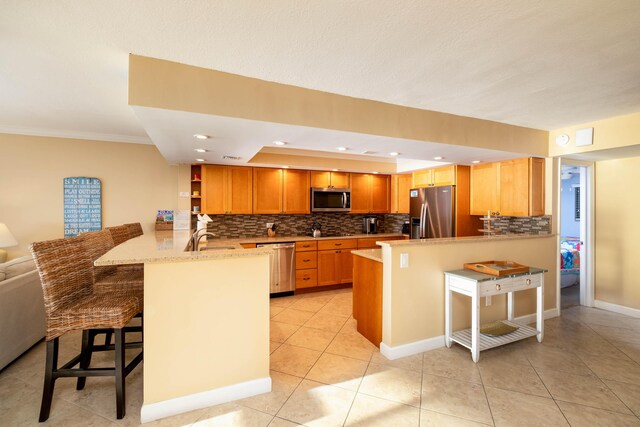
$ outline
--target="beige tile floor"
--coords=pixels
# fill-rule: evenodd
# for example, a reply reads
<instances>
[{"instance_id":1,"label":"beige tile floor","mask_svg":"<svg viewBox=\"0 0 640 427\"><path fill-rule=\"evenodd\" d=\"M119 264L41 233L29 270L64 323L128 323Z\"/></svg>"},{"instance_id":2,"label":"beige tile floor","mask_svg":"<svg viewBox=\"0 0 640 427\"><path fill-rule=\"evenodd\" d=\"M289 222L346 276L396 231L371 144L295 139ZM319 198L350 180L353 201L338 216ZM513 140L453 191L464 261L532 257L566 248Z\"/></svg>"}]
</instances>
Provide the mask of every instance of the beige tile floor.
<instances>
[{"instance_id":1,"label":"beige tile floor","mask_svg":"<svg viewBox=\"0 0 640 427\"><path fill-rule=\"evenodd\" d=\"M488 425L505 426L534 425L613 426L640 425L640 320L599 310L576 306L564 310L561 317L546 321L546 336L542 345L531 339L481 353L480 363L474 365L468 351L458 346L443 348L391 362L355 330L356 323L351 317L351 291L347 289L271 300L271 374L274 388L270 393L169 418L148 425L179 426L416 426L471 426ZM72 426L139 425L139 413L142 402L142 376L139 367L127 380L127 416L122 420L115 420L114 386L111 378L90 378L84 391L75 391L73 379L62 379L58 381L49 425ZM45 345L40 343L0 373L0 426L36 426L41 393ZM64 337L61 347L63 356L72 353L79 345L78 334Z\"/></svg>"}]
</instances>

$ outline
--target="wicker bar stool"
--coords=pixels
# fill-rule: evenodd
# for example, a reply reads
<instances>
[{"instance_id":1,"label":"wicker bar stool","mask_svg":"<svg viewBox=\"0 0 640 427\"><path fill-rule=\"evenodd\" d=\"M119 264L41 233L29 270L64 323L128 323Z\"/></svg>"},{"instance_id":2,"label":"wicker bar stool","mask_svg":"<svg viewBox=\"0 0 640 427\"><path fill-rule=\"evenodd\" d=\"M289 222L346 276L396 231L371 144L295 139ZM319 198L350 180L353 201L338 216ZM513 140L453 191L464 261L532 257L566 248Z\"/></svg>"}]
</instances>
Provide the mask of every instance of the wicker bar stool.
<instances>
[{"instance_id":1,"label":"wicker bar stool","mask_svg":"<svg viewBox=\"0 0 640 427\"><path fill-rule=\"evenodd\" d=\"M130 237L131 238L137 237L143 235L143 231L142 227L140 223L128 223L123 225L127 227Z\"/></svg>"},{"instance_id":2,"label":"wicker bar stool","mask_svg":"<svg viewBox=\"0 0 640 427\"><path fill-rule=\"evenodd\" d=\"M42 285L46 317L46 360L44 386L39 422L48 420L56 380L61 377L78 377L77 389L82 390L88 376L115 376L116 394L117 418L122 419L125 414L125 378L143 359L142 351L125 367L125 348L141 347L141 343L125 343L125 332L141 331L140 327L126 328L125 326L142 308L137 298L126 293L104 292L99 293L94 291L93 274L91 259L77 239L59 239L33 243L30 247L38 270ZM58 368L59 337L72 330L83 330L81 353L62 366ZM93 351L115 350L115 368L89 368ZM113 332L115 336L115 345L93 345L96 334ZM79 368L73 367L79 364Z\"/></svg>"},{"instance_id":3,"label":"wicker bar stool","mask_svg":"<svg viewBox=\"0 0 640 427\"><path fill-rule=\"evenodd\" d=\"M108 291L132 293L139 298L141 305L143 301L144 272L142 268L119 269L115 266L94 266L93 269L95 277L95 289L100 292ZM92 263L107 252L114 247L114 243L111 231L108 229L80 234L77 238L91 259Z\"/></svg>"},{"instance_id":4,"label":"wicker bar stool","mask_svg":"<svg viewBox=\"0 0 640 427\"><path fill-rule=\"evenodd\" d=\"M108 227L106 228L111 234L114 244L114 245L118 245L130 239L131 238L128 227L125 225L119 225L121 226Z\"/></svg>"}]
</instances>

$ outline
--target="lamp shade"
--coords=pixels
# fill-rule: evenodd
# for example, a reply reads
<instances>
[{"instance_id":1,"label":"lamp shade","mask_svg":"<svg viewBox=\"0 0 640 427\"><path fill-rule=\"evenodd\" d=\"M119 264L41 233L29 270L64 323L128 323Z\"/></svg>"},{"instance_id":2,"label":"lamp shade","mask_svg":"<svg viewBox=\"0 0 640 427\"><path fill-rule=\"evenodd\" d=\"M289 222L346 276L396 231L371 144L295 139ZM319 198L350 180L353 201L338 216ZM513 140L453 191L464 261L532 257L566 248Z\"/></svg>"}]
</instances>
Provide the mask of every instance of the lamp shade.
<instances>
[{"instance_id":1,"label":"lamp shade","mask_svg":"<svg viewBox=\"0 0 640 427\"><path fill-rule=\"evenodd\" d=\"M0 248L16 246L19 245L17 241L4 223L0 223Z\"/></svg>"}]
</instances>

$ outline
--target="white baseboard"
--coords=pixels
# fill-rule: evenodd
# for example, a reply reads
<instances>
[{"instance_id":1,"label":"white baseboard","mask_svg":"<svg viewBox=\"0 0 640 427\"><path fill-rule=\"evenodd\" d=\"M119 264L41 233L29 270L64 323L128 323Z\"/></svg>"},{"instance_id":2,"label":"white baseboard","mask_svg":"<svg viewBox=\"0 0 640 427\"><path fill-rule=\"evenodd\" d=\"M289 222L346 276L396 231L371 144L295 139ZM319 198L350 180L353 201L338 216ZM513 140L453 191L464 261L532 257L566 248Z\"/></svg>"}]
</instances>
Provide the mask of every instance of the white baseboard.
<instances>
[{"instance_id":1,"label":"white baseboard","mask_svg":"<svg viewBox=\"0 0 640 427\"><path fill-rule=\"evenodd\" d=\"M141 422L144 423L194 410L232 401L264 393L270 392L272 387L272 382L270 376L232 385L176 398L141 406Z\"/></svg>"},{"instance_id":2,"label":"white baseboard","mask_svg":"<svg viewBox=\"0 0 640 427\"><path fill-rule=\"evenodd\" d=\"M620 305L607 302L600 300L595 300L595 307L601 309L633 317L640 318L640 310L638 309L627 307Z\"/></svg>"},{"instance_id":3,"label":"white baseboard","mask_svg":"<svg viewBox=\"0 0 640 427\"><path fill-rule=\"evenodd\" d=\"M390 360L393 360L408 356L443 347L445 344L444 335L434 337L406 344L391 347L382 342L380 345L380 353ZM522 316L515 318L515 322L526 324L536 322L536 313L528 315ZM544 315L544 319L554 318L559 316L559 311L556 307L552 309L545 310Z\"/></svg>"},{"instance_id":4,"label":"white baseboard","mask_svg":"<svg viewBox=\"0 0 640 427\"><path fill-rule=\"evenodd\" d=\"M536 322L536 314L532 312L532 314L516 317L514 320L519 323L524 324L528 324ZM560 312L558 308L551 309L545 310L543 316L545 320L559 316Z\"/></svg>"},{"instance_id":5,"label":"white baseboard","mask_svg":"<svg viewBox=\"0 0 640 427\"><path fill-rule=\"evenodd\" d=\"M444 335L443 335L392 347L387 345L383 341L380 345L380 353L390 360L393 360L442 347L445 345L444 339Z\"/></svg>"}]
</instances>

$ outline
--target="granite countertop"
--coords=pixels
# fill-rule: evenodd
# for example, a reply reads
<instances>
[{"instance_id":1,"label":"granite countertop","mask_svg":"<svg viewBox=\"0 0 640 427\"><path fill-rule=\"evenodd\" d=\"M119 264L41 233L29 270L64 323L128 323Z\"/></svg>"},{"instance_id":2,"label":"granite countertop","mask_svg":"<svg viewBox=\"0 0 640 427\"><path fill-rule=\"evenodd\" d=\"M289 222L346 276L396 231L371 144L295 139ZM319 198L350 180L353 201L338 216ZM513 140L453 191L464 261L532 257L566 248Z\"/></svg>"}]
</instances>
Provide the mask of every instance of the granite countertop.
<instances>
[{"instance_id":1,"label":"granite countertop","mask_svg":"<svg viewBox=\"0 0 640 427\"><path fill-rule=\"evenodd\" d=\"M373 260L373 261L382 262L382 250L380 249L362 249L360 250L352 250L351 252L352 254Z\"/></svg>"},{"instance_id":2,"label":"granite countertop","mask_svg":"<svg viewBox=\"0 0 640 427\"><path fill-rule=\"evenodd\" d=\"M527 234L507 234L505 235L479 236L453 237L449 238L418 239L390 241L386 242L381 242L381 245L386 245L395 247L398 246L410 246L431 245L455 243L465 243L492 240L494 241L499 240L508 240L531 239L554 237L556 235L548 234L535 235Z\"/></svg>"},{"instance_id":3,"label":"granite countertop","mask_svg":"<svg viewBox=\"0 0 640 427\"><path fill-rule=\"evenodd\" d=\"M195 251L185 251L190 242L191 232L185 229L184 231L158 231L133 238L113 248L94 262L95 266L121 265L128 264L172 262L239 257L266 255L272 252L268 249L260 249L238 250L236 248L225 250ZM242 249L238 244L237 248Z\"/></svg>"},{"instance_id":4,"label":"granite countertop","mask_svg":"<svg viewBox=\"0 0 640 427\"><path fill-rule=\"evenodd\" d=\"M309 236L284 236L266 237L268 236L258 237L230 238L215 238L207 239L207 247L213 247L239 245L243 243L247 244L268 243L266 244L289 242L312 241L352 239L373 238L382 240L386 237L393 237L404 236L403 234L397 233L381 233L377 234L357 234L342 236L325 236L316 238Z\"/></svg>"}]
</instances>

